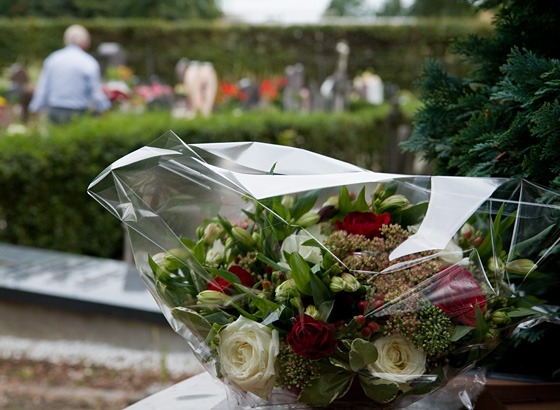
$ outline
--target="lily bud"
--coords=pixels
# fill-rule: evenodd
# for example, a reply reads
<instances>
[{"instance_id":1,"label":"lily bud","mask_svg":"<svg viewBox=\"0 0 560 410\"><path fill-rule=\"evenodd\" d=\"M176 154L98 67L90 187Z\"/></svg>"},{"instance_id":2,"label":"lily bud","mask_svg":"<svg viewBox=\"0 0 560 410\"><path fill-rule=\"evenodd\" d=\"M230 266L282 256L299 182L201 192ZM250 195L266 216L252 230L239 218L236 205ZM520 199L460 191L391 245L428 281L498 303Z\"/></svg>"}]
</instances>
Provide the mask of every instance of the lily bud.
<instances>
[{"instance_id":1,"label":"lily bud","mask_svg":"<svg viewBox=\"0 0 560 410\"><path fill-rule=\"evenodd\" d=\"M388 210L392 209L401 208L409 204L408 199L403 195L392 195L381 202L378 208L378 213L382 213Z\"/></svg>"},{"instance_id":2,"label":"lily bud","mask_svg":"<svg viewBox=\"0 0 560 410\"><path fill-rule=\"evenodd\" d=\"M275 290L275 299L282 303L289 299L298 295L297 288L294 279L288 279L277 286Z\"/></svg>"},{"instance_id":3,"label":"lily bud","mask_svg":"<svg viewBox=\"0 0 560 410\"><path fill-rule=\"evenodd\" d=\"M490 341L499 339L500 335L500 331L494 328L490 328L484 337L485 339Z\"/></svg>"},{"instance_id":4,"label":"lily bud","mask_svg":"<svg viewBox=\"0 0 560 410\"><path fill-rule=\"evenodd\" d=\"M337 196L331 196L323 203L322 207L331 207L331 206L337 209L339 208L339 197Z\"/></svg>"},{"instance_id":5,"label":"lily bud","mask_svg":"<svg viewBox=\"0 0 560 410\"><path fill-rule=\"evenodd\" d=\"M204 230L203 241L206 245L210 245L211 244L219 237L221 233L221 229L218 225L214 223L209 223Z\"/></svg>"},{"instance_id":6,"label":"lily bud","mask_svg":"<svg viewBox=\"0 0 560 410\"><path fill-rule=\"evenodd\" d=\"M496 272L503 271L504 265L504 264L502 260L498 258L490 257L488 261L488 262L487 266L490 271L495 273Z\"/></svg>"},{"instance_id":7,"label":"lily bud","mask_svg":"<svg viewBox=\"0 0 560 410\"><path fill-rule=\"evenodd\" d=\"M295 202L295 200L292 196L288 195L284 195L286 196L283 196L281 202L282 206L286 209L291 209Z\"/></svg>"},{"instance_id":8,"label":"lily bud","mask_svg":"<svg viewBox=\"0 0 560 410\"><path fill-rule=\"evenodd\" d=\"M164 257L162 265L159 265L165 270L170 271L174 271L181 267L185 267L185 263L183 261L187 259L190 253L185 249L177 248L173 248L168 251Z\"/></svg>"},{"instance_id":9,"label":"lily bud","mask_svg":"<svg viewBox=\"0 0 560 410\"><path fill-rule=\"evenodd\" d=\"M337 276L333 276L329 285L330 290L335 293L343 291L345 288L345 283L343 279L341 277Z\"/></svg>"},{"instance_id":10,"label":"lily bud","mask_svg":"<svg viewBox=\"0 0 560 410\"><path fill-rule=\"evenodd\" d=\"M315 224L319 221L320 217L318 213L316 212L310 211L302 215L296 222L295 220L295 225L297 225L305 228Z\"/></svg>"},{"instance_id":11,"label":"lily bud","mask_svg":"<svg viewBox=\"0 0 560 410\"><path fill-rule=\"evenodd\" d=\"M496 310L498 311L493 312L491 316L491 320L496 324L506 324L512 321L504 311Z\"/></svg>"},{"instance_id":12,"label":"lily bud","mask_svg":"<svg viewBox=\"0 0 560 410\"><path fill-rule=\"evenodd\" d=\"M376 187L374 191L373 196L374 199L381 198L385 195L385 191L386 185L385 183L379 183Z\"/></svg>"},{"instance_id":13,"label":"lily bud","mask_svg":"<svg viewBox=\"0 0 560 410\"><path fill-rule=\"evenodd\" d=\"M360 287L361 286L357 279L351 274L346 272L341 275L341 277L344 282L344 290L347 292L353 292L357 291Z\"/></svg>"},{"instance_id":14,"label":"lily bud","mask_svg":"<svg viewBox=\"0 0 560 410\"><path fill-rule=\"evenodd\" d=\"M231 231L234 239L248 246L254 246L256 243L252 236L251 235L248 231L240 227L233 227Z\"/></svg>"},{"instance_id":15,"label":"lily bud","mask_svg":"<svg viewBox=\"0 0 560 410\"><path fill-rule=\"evenodd\" d=\"M320 318L320 314L319 312L314 305L310 305L306 308L305 313L306 314L310 316L314 319L319 320Z\"/></svg>"},{"instance_id":16,"label":"lily bud","mask_svg":"<svg viewBox=\"0 0 560 410\"><path fill-rule=\"evenodd\" d=\"M506 269L508 273L518 274L523 275L527 274L535 270L537 266L534 262L528 259L517 259L506 264Z\"/></svg>"},{"instance_id":17,"label":"lily bud","mask_svg":"<svg viewBox=\"0 0 560 410\"><path fill-rule=\"evenodd\" d=\"M204 290L197 295L198 303L199 305L210 306L223 306L227 304L231 300L230 296L222 292L211 290Z\"/></svg>"},{"instance_id":18,"label":"lily bud","mask_svg":"<svg viewBox=\"0 0 560 410\"><path fill-rule=\"evenodd\" d=\"M262 238L262 235L258 232L253 232L252 236L253 240L257 243L261 242Z\"/></svg>"}]
</instances>

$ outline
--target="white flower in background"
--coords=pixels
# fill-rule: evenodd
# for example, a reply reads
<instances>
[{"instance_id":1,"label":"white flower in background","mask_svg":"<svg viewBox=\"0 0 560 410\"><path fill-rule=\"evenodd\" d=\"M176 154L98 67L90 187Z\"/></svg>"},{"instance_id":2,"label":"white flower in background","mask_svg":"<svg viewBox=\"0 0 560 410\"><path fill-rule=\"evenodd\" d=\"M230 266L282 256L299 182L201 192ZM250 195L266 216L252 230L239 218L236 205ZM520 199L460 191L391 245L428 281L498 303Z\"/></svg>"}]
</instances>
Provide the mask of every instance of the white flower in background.
<instances>
[{"instance_id":1,"label":"white flower in background","mask_svg":"<svg viewBox=\"0 0 560 410\"><path fill-rule=\"evenodd\" d=\"M381 337L373 342L378 351L378 359L373 363L368 365L368 369L373 376L381 378L388 381L393 381L399 383L406 383L423 375L425 371L426 356L423 350L415 347L409 340L398 334Z\"/></svg>"},{"instance_id":2,"label":"white flower in background","mask_svg":"<svg viewBox=\"0 0 560 410\"><path fill-rule=\"evenodd\" d=\"M463 259L463 249L459 246L452 240L448 242L448 243L445 249L441 251L438 255L439 259L449 266L457 264Z\"/></svg>"},{"instance_id":3,"label":"white flower in background","mask_svg":"<svg viewBox=\"0 0 560 410\"><path fill-rule=\"evenodd\" d=\"M225 247L222 242L218 239L213 242L212 248L209 249L206 255L206 263L211 267L216 267L223 261L225 251Z\"/></svg>"},{"instance_id":4,"label":"white flower in background","mask_svg":"<svg viewBox=\"0 0 560 410\"><path fill-rule=\"evenodd\" d=\"M274 387L276 376L276 358L279 352L279 340L278 331L246 318L241 315L236 321L226 327L219 333L220 343L218 350L222 372L227 379L244 390L252 393L266 400Z\"/></svg>"},{"instance_id":5,"label":"white flower in background","mask_svg":"<svg viewBox=\"0 0 560 410\"><path fill-rule=\"evenodd\" d=\"M285 262L285 253L290 254L297 251L303 258L305 260L313 264L317 264L322 262L321 248L314 246L306 246L301 245L310 239L316 238L320 242L324 241L325 237L320 232L320 227L316 225L305 231L301 231L296 234L293 234L287 237L283 242L281 248L281 258L282 262Z\"/></svg>"}]
</instances>

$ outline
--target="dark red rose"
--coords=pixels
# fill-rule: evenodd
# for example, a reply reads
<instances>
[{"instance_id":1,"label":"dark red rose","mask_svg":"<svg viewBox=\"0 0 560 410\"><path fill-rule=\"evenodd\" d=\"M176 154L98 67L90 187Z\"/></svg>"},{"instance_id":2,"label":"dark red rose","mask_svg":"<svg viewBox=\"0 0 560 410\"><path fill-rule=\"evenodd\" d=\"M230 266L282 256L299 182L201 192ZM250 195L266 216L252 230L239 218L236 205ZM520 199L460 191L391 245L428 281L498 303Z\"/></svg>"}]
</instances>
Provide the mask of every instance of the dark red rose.
<instances>
[{"instance_id":1,"label":"dark red rose","mask_svg":"<svg viewBox=\"0 0 560 410\"><path fill-rule=\"evenodd\" d=\"M334 325L328 325L321 321L315 319L310 316L304 314L297 317L295 322L286 340L296 354L306 357L312 360L317 360L327 356L333 353L336 347L336 340L334 334Z\"/></svg>"},{"instance_id":2,"label":"dark red rose","mask_svg":"<svg viewBox=\"0 0 560 410\"><path fill-rule=\"evenodd\" d=\"M390 214L386 213L376 215L372 212L352 212L345 216L344 221L336 221L335 225L337 230L343 230L349 233L363 235L370 239L380 236L379 228L380 229L382 225L388 225L390 221Z\"/></svg>"},{"instance_id":3,"label":"dark red rose","mask_svg":"<svg viewBox=\"0 0 560 410\"><path fill-rule=\"evenodd\" d=\"M435 291L428 296L433 304L446 312L453 321L472 327L476 327L476 322L475 307L477 304L482 311L487 303L482 293L482 288L472 277L471 273L467 270L459 266L455 265L440 272L436 278Z\"/></svg>"},{"instance_id":4,"label":"dark red rose","mask_svg":"<svg viewBox=\"0 0 560 410\"><path fill-rule=\"evenodd\" d=\"M241 280L241 284L245 286L250 288L254 286L256 282L252 275L244 269L239 266L236 265L229 267L228 271L234 274ZM228 289L233 285L221 277L217 277L211 282L207 284L207 290L212 290L226 293L227 294L231 294L231 290Z\"/></svg>"}]
</instances>

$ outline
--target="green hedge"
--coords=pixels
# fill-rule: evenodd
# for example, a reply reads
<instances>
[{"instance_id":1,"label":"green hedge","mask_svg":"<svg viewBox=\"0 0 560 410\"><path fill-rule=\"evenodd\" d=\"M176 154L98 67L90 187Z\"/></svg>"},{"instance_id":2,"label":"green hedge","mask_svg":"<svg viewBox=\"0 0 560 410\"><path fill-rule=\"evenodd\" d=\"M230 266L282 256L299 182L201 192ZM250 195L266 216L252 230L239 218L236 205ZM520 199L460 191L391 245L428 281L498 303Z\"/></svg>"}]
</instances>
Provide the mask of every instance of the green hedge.
<instances>
[{"instance_id":1,"label":"green hedge","mask_svg":"<svg viewBox=\"0 0 560 410\"><path fill-rule=\"evenodd\" d=\"M446 53L451 40L473 33L488 35L492 32L489 23L471 19L426 20L400 25L370 25L348 26L325 25L283 26L253 26L183 21L94 19L81 22L92 32L92 54L101 42L119 42L128 53L128 63L141 78L146 79L149 74L155 74L174 84L174 67L181 57L212 62L221 78L229 81L238 80L244 76L262 76L283 74L285 67L299 62L305 66L307 79L321 81L334 72L336 60L336 42L346 40L350 46L349 71L351 77L367 69L373 70L385 80L409 89L418 76L426 58L442 59L453 72L464 73L468 67ZM51 52L61 47L63 31L74 20L54 19L0 19L0 68L8 66L16 61L32 62L41 61Z\"/></svg>"},{"instance_id":2,"label":"green hedge","mask_svg":"<svg viewBox=\"0 0 560 410\"><path fill-rule=\"evenodd\" d=\"M141 115L110 113L99 119L88 119L65 126L48 128L48 135L0 135L0 242L4 242L104 257L121 257L123 234L118 221L85 193L87 186L104 168L120 157L151 142L170 129L188 143L235 141L258 141L294 145L372 169L384 170L388 131L384 120L390 108L383 106L376 109L354 113L302 115L273 112L248 112L238 116L222 114L191 120L171 118L167 113L148 113Z\"/></svg>"}]
</instances>

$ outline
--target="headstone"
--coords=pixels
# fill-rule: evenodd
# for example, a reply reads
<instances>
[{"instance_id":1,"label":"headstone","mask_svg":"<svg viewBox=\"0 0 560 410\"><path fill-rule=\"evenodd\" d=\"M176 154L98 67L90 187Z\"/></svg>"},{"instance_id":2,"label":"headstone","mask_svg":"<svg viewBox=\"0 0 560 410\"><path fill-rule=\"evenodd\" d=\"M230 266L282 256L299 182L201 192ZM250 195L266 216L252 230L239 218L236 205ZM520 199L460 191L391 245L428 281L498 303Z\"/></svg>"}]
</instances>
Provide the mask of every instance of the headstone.
<instances>
[{"instance_id":1,"label":"headstone","mask_svg":"<svg viewBox=\"0 0 560 410\"><path fill-rule=\"evenodd\" d=\"M0 297L30 303L44 303L70 309L132 317L160 322L165 320L158 306L140 277L135 267L122 261L66 253L0 243Z\"/></svg>"},{"instance_id":2,"label":"headstone","mask_svg":"<svg viewBox=\"0 0 560 410\"><path fill-rule=\"evenodd\" d=\"M283 94L283 105L284 111L296 111L301 109L300 92L304 85L305 78L304 77L304 66L299 63L294 65L286 67L285 71L286 79L286 85Z\"/></svg>"}]
</instances>

